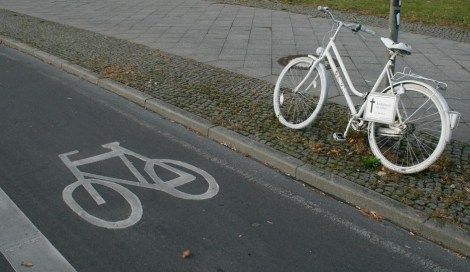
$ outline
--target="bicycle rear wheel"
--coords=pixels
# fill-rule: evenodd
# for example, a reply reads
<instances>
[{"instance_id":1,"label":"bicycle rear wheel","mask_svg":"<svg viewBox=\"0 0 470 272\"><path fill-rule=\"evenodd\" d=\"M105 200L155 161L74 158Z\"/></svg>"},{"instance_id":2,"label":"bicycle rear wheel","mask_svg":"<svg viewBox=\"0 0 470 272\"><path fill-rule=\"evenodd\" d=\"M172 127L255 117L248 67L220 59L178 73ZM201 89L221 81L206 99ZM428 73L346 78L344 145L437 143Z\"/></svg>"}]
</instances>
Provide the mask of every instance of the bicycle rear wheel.
<instances>
[{"instance_id":1,"label":"bicycle rear wheel","mask_svg":"<svg viewBox=\"0 0 470 272\"><path fill-rule=\"evenodd\" d=\"M301 57L292 60L281 72L276 84L274 92L273 103L276 116L283 125L293 129L301 129L312 123L320 111L327 97L327 80L325 68L323 64L319 63L312 68L315 59L308 57Z\"/></svg>"},{"instance_id":2,"label":"bicycle rear wheel","mask_svg":"<svg viewBox=\"0 0 470 272\"><path fill-rule=\"evenodd\" d=\"M397 84L394 88L396 90L403 87L404 93L399 95L397 110L397 119L395 123L391 125L387 125L373 122L369 123L369 141L372 152L381 162L386 167L396 172L409 174L419 172L427 168L437 160L444 150L446 143L446 139L450 128L447 119L445 107L438 98L440 95L429 87L419 84L411 82ZM390 88L383 92L392 93Z\"/></svg>"},{"instance_id":3,"label":"bicycle rear wheel","mask_svg":"<svg viewBox=\"0 0 470 272\"><path fill-rule=\"evenodd\" d=\"M219 186L213 176L201 169L190 164L179 161L167 159L155 159L147 161L145 166L145 170L155 183L158 189L169 194L182 199L193 200L200 200L212 198L219 192ZM176 175L173 179L164 181L158 175L155 170L154 166L159 166ZM181 186L190 183L197 183L203 188L202 192L194 193L183 191ZM195 176L192 174L198 174Z\"/></svg>"}]
</instances>

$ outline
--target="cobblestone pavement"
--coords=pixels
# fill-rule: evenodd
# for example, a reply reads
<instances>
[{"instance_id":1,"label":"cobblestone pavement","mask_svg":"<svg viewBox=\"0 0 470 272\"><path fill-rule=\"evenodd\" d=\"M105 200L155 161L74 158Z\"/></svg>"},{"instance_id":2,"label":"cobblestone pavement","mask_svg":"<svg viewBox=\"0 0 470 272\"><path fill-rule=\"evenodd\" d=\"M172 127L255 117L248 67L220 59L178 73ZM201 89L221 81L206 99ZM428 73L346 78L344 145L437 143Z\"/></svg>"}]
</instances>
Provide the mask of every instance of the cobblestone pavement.
<instances>
[{"instance_id":1,"label":"cobblestone pavement","mask_svg":"<svg viewBox=\"0 0 470 272\"><path fill-rule=\"evenodd\" d=\"M470 145L454 140L446 149L444 158L434 165L429 170L413 175L401 175L376 168L371 170L363 164L370 153L364 134L357 134L347 143L339 143L331 140L331 132L344 130L346 122L345 106L330 103L315 124L302 131L293 131L281 126L274 116L271 102L273 86L271 82L265 78L255 78L179 56L174 55L130 41L113 37L0 9L0 33L77 64L103 76L118 81L206 119L215 124L222 125L241 134L337 175L417 209L423 211L436 218L441 218L470 230ZM225 9L232 10L230 6L216 6L218 11ZM466 48L460 42L452 44ZM377 174L385 171L385 175Z\"/></svg>"}]
</instances>

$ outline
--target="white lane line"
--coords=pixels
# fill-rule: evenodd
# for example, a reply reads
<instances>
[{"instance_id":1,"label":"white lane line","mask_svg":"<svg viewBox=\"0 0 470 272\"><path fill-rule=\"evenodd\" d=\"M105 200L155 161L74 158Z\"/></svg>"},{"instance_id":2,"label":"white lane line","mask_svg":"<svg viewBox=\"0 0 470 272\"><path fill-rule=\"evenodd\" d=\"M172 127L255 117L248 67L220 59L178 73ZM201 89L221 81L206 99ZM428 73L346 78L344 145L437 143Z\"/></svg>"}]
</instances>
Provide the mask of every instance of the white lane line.
<instances>
[{"instance_id":1,"label":"white lane line","mask_svg":"<svg viewBox=\"0 0 470 272\"><path fill-rule=\"evenodd\" d=\"M37 271L48 271L77 272L66 259L62 255L36 227L32 223L0 187L0 251L10 263L13 268L17 271L24 271L25 267L21 266L21 262L29 262L33 264L33 267L28 267L28 271L34 272Z\"/></svg>"}]
</instances>

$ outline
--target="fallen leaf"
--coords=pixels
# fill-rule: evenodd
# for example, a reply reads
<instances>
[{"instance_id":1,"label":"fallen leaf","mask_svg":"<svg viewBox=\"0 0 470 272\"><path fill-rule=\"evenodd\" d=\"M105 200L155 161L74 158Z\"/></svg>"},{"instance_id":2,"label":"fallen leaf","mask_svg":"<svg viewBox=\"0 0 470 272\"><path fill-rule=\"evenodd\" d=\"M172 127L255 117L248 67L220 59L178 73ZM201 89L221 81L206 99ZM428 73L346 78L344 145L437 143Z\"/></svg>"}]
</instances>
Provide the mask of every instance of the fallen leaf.
<instances>
[{"instance_id":1,"label":"fallen leaf","mask_svg":"<svg viewBox=\"0 0 470 272\"><path fill-rule=\"evenodd\" d=\"M380 171L376 173L378 174L376 175L381 176L386 176L387 173L383 171Z\"/></svg>"},{"instance_id":2,"label":"fallen leaf","mask_svg":"<svg viewBox=\"0 0 470 272\"><path fill-rule=\"evenodd\" d=\"M337 156L339 155L341 151L340 150L332 149L327 153L327 154L331 156Z\"/></svg>"},{"instance_id":3,"label":"fallen leaf","mask_svg":"<svg viewBox=\"0 0 470 272\"><path fill-rule=\"evenodd\" d=\"M409 233L411 236L415 236L415 234L414 233L410 231Z\"/></svg>"},{"instance_id":4,"label":"fallen leaf","mask_svg":"<svg viewBox=\"0 0 470 272\"><path fill-rule=\"evenodd\" d=\"M23 262L22 261L21 266L30 267L34 266L33 265L33 263L31 262Z\"/></svg>"},{"instance_id":5,"label":"fallen leaf","mask_svg":"<svg viewBox=\"0 0 470 272\"><path fill-rule=\"evenodd\" d=\"M374 211L369 211L361 210L360 207L355 207L359 209L359 212L365 216L369 217L379 222L381 222L384 218L376 212Z\"/></svg>"},{"instance_id":6,"label":"fallen leaf","mask_svg":"<svg viewBox=\"0 0 470 272\"><path fill-rule=\"evenodd\" d=\"M273 223L274 222L268 221L267 222L267 223L272 225Z\"/></svg>"},{"instance_id":7,"label":"fallen leaf","mask_svg":"<svg viewBox=\"0 0 470 272\"><path fill-rule=\"evenodd\" d=\"M183 251L183 252L181 256L182 259L186 259L190 257L191 255L191 254L190 250L187 250Z\"/></svg>"},{"instance_id":8,"label":"fallen leaf","mask_svg":"<svg viewBox=\"0 0 470 272\"><path fill-rule=\"evenodd\" d=\"M383 217L377 213L373 211L370 212L370 213L373 219L374 219L380 222L383 220Z\"/></svg>"},{"instance_id":9,"label":"fallen leaf","mask_svg":"<svg viewBox=\"0 0 470 272\"><path fill-rule=\"evenodd\" d=\"M322 151L322 147L319 147L311 149L314 151L312 152L318 153Z\"/></svg>"}]
</instances>

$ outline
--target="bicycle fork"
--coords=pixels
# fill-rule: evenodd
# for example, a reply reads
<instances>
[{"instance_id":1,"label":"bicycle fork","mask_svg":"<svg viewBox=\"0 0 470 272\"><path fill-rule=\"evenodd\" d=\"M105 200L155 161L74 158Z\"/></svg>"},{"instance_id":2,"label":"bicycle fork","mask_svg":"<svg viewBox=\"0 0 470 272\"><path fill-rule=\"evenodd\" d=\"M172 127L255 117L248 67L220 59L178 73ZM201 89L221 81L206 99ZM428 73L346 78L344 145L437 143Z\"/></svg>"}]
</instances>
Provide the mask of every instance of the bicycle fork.
<instances>
[{"instance_id":1,"label":"bicycle fork","mask_svg":"<svg viewBox=\"0 0 470 272\"><path fill-rule=\"evenodd\" d=\"M307 74L304 78L294 90L293 92L295 93L299 92L299 90L305 83L311 75L317 63L317 61L314 61L311 66L308 73ZM313 86L315 89L317 85L317 80L320 74L318 72L315 77L311 82L304 90L307 91ZM313 60L313 57L312 58ZM318 61L319 63L319 60Z\"/></svg>"}]
</instances>

